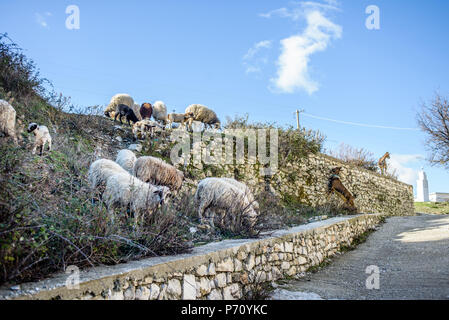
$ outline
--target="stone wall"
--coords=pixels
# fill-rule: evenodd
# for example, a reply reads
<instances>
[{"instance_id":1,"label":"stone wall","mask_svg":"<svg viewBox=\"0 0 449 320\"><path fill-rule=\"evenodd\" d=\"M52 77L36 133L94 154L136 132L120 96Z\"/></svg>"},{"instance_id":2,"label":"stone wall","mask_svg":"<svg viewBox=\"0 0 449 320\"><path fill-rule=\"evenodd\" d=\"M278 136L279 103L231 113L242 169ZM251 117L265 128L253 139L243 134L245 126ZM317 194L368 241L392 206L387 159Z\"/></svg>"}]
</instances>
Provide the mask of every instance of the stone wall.
<instances>
[{"instance_id":1,"label":"stone wall","mask_svg":"<svg viewBox=\"0 0 449 320\"><path fill-rule=\"evenodd\" d=\"M138 299L143 300L166 299L239 299L250 289L252 283L271 281L289 277L305 271L337 253L341 246L350 244L354 238L377 225L384 217L379 214L365 214L351 217L339 217L275 232L260 239L242 240L227 240L198 247L190 254L165 257L156 257L114 266L94 268L81 272L79 288L68 289L65 284L69 275L61 274L42 282L23 284L19 287L0 288L0 299L110 299L127 300Z\"/></svg>"},{"instance_id":2,"label":"stone wall","mask_svg":"<svg viewBox=\"0 0 449 320\"><path fill-rule=\"evenodd\" d=\"M302 203L314 207L324 205L330 201L342 201L339 197L334 195L328 197L327 192L330 169L337 167L343 167L340 178L345 187L354 195L356 195L355 204L359 213L381 213L389 215L414 215L414 198L412 186L396 180L362 168L350 165L338 159L322 154L312 154L307 158L289 162L279 166L277 173L269 179L260 175L257 167L238 167L236 178L245 181L255 190L265 186L270 188L282 197L298 203ZM227 169L228 173L236 170Z\"/></svg>"}]
</instances>

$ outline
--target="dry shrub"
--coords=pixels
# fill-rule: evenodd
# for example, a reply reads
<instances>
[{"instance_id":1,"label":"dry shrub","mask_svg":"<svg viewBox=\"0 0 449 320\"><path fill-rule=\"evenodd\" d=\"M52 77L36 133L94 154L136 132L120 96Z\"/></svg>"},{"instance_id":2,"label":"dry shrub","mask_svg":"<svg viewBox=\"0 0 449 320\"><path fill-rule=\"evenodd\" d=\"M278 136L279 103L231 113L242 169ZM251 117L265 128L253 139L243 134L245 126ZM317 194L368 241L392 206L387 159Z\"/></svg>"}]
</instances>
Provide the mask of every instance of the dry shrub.
<instances>
[{"instance_id":1,"label":"dry shrub","mask_svg":"<svg viewBox=\"0 0 449 320\"><path fill-rule=\"evenodd\" d=\"M374 154L363 148L356 148L346 144L341 143L337 150L328 152L330 155L347 163L352 165L366 169L372 171L377 172L378 170L377 162L373 155Z\"/></svg>"}]
</instances>

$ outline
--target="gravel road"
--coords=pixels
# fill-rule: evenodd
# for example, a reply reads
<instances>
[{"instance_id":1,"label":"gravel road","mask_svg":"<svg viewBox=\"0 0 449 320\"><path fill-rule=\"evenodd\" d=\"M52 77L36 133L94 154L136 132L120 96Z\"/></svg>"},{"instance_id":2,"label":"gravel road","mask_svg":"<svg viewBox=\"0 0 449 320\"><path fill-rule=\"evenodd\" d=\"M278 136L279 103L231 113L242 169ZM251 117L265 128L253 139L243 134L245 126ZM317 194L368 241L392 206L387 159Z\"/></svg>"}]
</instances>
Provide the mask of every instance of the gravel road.
<instances>
[{"instance_id":1,"label":"gravel road","mask_svg":"<svg viewBox=\"0 0 449 320\"><path fill-rule=\"evenodd\" d=\"M384 299L449 299L449 215L436 215L422 214L422 215L402 217L389 217L379 230L370 235L367 241L360 245L356 249L333 258L331 264L316 273L311 273L298 280L292 281L279 287L273 294L272 299L294 300L299 299L367 299L373 300ZM379 289L367 289L366 282L370 274L365 272L367 267L372 265L377 266L379 271ZM370 282L374 287L376 280ZM376 276L371 274L371 280Z\"/></svg>"}]
</instances>

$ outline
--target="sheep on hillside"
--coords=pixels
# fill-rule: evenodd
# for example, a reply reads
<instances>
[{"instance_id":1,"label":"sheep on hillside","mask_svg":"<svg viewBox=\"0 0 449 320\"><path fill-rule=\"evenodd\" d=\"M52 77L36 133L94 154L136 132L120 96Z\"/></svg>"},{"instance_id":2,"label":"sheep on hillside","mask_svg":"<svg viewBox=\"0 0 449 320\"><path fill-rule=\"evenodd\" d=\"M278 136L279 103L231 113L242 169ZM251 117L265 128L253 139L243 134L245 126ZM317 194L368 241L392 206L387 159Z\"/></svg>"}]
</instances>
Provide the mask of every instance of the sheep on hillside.
<instances>
[{"instance_id":1,"label":"sheep on hillside","mask_svg":"<svg viewBox=\"0 0 449 320\"><path fill-rule=\"evenodd\" d=\"M115 162L131 174L133 170L134 164L137 159L133 151L127 149L123 149L118 152Z\"/></svg>"},{"instance_id":2,"label":"sheep on hillside","mask_svg":"<svg viewBox=\"0 0 449 320\"><path fill-rule=\"evenodd\" d=\"M165 125L167 121L167 109L165 104L161 101L156 101L153 105L153 117L156 121L160 122Z\"/></svg>"},{"instance_id":3,"label":"sheep on hillside","mask_svg":"<svg viewBox=\"0 0 449 320\"><path fill-rule=\"evenodd\" d=\"M242 190L248 198L248 199L256 211L260 210L259 209L259 203L256 201L255 200L254 196L249 187L243 183L236 180L232 178L228 178L224 177L225 178L220 178L227 182L234 185L235 186Z\"/></svg>"},{"instance_id":4,"label":"sheep on hillside","mask_svg":"<svg viewBox=\"0 0 449 320\"><path fill-rule=\"evenodd\" d=\"M7 136L10 136L13 140L15 145L18 145L17 138L15 129L16 121L16 113L15 109L11 105L13 99L10 100L10 102L0 99L0 132Z\"/></svg>"},{"instance_id":5,"label":"sheep on hillside","mask_svg":"<svg viewBox=\"0 0 449 320\"><path fill-rule=\"evenodd\" d=\"M113 209L119 207L126 207L129 205L131 210L134 214L135 223L142 219L146 213L153 213L160 205L164 204L165 198L169 192L168 188L158 187L142 181L126 172L124 173L117 173L110 176L106 182L106 187L103 196L105 202L112 220L113 220Z\"/></svg>"},{"instance_id":6,"label":"sheep on hillside","mask_svg":"<svg viewBox=\"0 0 449 320\"><path fill-rule=\"evenodd\" d=\"M151 119L152 114L153 112L153 108L151 104L152 103L143 103L141 106L139 111L141 116L141 120L146 119Z\"/></svg>"},{"instance_id":7,"label":"sheep on hillside","mask_svg":"<svg viewBox=\"0 0 449 320\"><path fill-rule=\"evenodd\" d=\"M186 122L191 118L193 117L193 113L187 113L183 114L179 113L170 113L169 115L168 113L167 119L169 126L172 127L172 123L180 123L182 127L184 127Z\"/></svg>"},{"instance_id":8,"label":"sheep on hillside","mask_svg":"<svg viewBox=\"0 0 449 320\"><path fill-rule=\"evenodd\" d=\"M32 152L33 156L36 152L36 150L39 146L40 150L40 156L42 156L44 147L47 142L48 144L48 151L51 151L52 141L48 128L46 126L35 124L37 123L30 123L27 130L29 134L30 133L33 132L35 136L35 140Z\"/></svg>"},{"instance_id":9,"label":"sheep on hillside","mask_svg":"<svg viewBox=\"0 0 449 320\"><path fill-rule=\"evenodd\" d=\"M112 118L114 118L116 113L117 113L117 109L120 104L123 104L131 108L134 106L134 101L132 97L130 95L126 94L115 94L111 99L109 104L106 108L104 112L105 116Z\"/></svg>"},{"instance_id":10,"label":"sheep on hillside","mask_svg":"<svg viewBox=\"0 0 449 320\"><path fill-rule=\"evenodd\" d=\"M146 137L146 133L150 131L150 136L153 137L156 130L165 130L165 127L157 122L148 119L144 119L142 120L137 122L133 124L132 133L133 131L134 139L139 139L139 135L141 139L145 139Z\"/></svg>"},{"instance_id":11,"label":"sheep on hillside","mask_svg":"<svg viewBox=\"0 0 449 320\"><path fill-rule=\"evenodd\" d=\"M93 162L90 166L88 173L88 179L91 189L94 189L100 185L104 185L109 177L113 175L118 174L129 173L117 163L111 160L107 159L100 159Z\"/></svg>"},{"instance_id":12,"label":"sheep on hillside","mask_svg":"<svg viewBox=\"0 0 449 320\"><path fill-rule=\"evenodd\" d=\"M204 123L206 129L208 126L212 128L212 124L218 130L221 126L220 122L215 112L207 107L203 105L197 104L193 104L191 105L190 105L186 108L185 113L193 113L193 118L192 116L189 120L188 126L189 124L189 130L192 131L192 122L195 121L199 121L203 123Z\"/></svg>"},{"instance_id":13,"label":"sheep on hillside","mask_svg":"<svg viewBox=\"0 0 449 320\"><path fill-rule=\"evenodd\" d=\"M169 187L171 191L176 191L180 189L182 185L184 179L184 175L182 171L178 170L173 166L158 158L153 157L149 156L145 156L137 159L134 166L133 175L145 182L148 182L155 185L160 185Z\"/></svg>"},{"instance_id":14,"label":"sheep on hillside","mask_svg":"<svg viewBox=\"0 0 449 320\"><path fill-rule=\"evenodd\" d=\"M223 222L225 215L232 214L236 214L240 213L241 217L234 216L230 217L234 222L241 218L251 229L254 225L258 215L256 209L244 190L232 183L221 178L207 178L200 181L195 196L195 202L198 207L198 215L202 222L204 222L203 215L207 209L211 209L214 214L214 209L225 210L220 219ZM214 216L212 213L209 218L209 223L212 227L214 224ZM242 212L234 212L236 209Z\"/></svg>"},{"instance_id":15,"label":"sheep on hillside","mask_svg":"<svg viewBox=\"0 0 449 320\"><path fill-rule=\"evenodd\" d=\"M114 122L118 116L119 117L120 123L123 124L122 119L122 118L124 115L129 125L131 126L131 120L134 124L135 123L139 121L132 108L129 107L123 104L120 104L114 117Z\"/></svg>"}]
</instances>

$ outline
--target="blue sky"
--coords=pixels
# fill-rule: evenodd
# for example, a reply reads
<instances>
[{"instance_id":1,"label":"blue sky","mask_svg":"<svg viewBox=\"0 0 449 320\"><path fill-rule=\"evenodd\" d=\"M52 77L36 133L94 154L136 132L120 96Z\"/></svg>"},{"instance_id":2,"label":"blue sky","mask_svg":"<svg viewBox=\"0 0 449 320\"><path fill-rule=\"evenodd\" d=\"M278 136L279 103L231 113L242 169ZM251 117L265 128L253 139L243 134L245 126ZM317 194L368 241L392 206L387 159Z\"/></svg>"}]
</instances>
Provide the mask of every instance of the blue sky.
<instances>
[{"instance_id":1,"label":"blue sky","mask_svg":"<svg viewBox=\"0 0 449 320\"><path fill-rule=\"evenodd\" d=\"M294 111L298 108L304 109L307 114L350 122L389 127L416 128L416 113L421 102L430 100L437 89L443 95L449 96L449 43L446 38L449 33L449 2L445 0L420 2L401 0L340 1L331 0L294 2L290 1L125 1L38 1L2 0L0 4L0 32L7 32L39 66L42 75L50 79L58 90L71 97L74 103L83 106L108 103L111 96L117 93L130 93L137 102L163 100L170 110L181 112L190 104L199 103L212 107L223 121L228 116L248 114L253 121L274 121L282 125L295 125ZM318 129L327 135L326 149L335 149L341 142L370 150L378 158L387 150L393 155L390 162L398 171L403 181L413 184L422 165L428 175L430 192L449 192L449 171L431 167L425 162L426 152L423 134L419 131L355 126L316 119L302 115L301 123L308 128ZM80 11L80 30L66 29L66 6L76 4ZM368 30L364 23L369 15L364 11L369 4L379 7L380 30Z\"/></svg>"}]
</instances>

